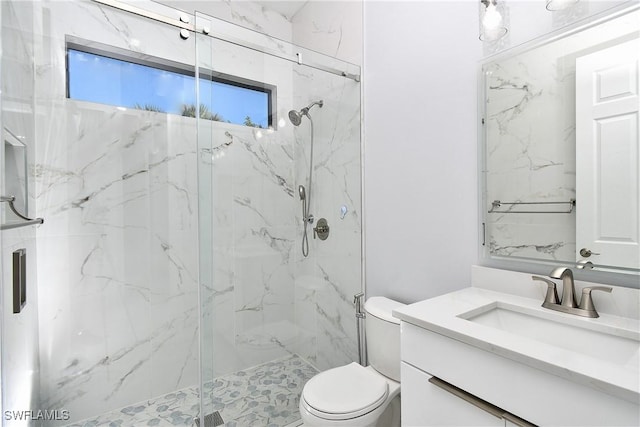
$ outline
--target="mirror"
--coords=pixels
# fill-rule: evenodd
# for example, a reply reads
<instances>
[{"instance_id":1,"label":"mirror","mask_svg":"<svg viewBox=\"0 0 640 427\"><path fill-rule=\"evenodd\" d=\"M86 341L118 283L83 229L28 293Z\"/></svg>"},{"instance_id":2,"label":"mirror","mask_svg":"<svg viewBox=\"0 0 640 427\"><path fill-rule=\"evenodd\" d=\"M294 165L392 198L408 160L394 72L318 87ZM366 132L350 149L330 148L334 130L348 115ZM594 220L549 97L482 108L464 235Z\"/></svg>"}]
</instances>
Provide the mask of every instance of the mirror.
<instances>
[{"instance_id":1,"label":"mirror","mask_svg":"<svg viewBox=\"0 0 640 427\"><path fill-rule=\"evenodd\" d=\"M483 90L481 106L483 151L482 168L482 202L485 256L495 259L571 265L581 268L638 274L640 270L640 161L639 136L638 58L640 50L640 7L635 6L542 41L508 51L482 63L480 79Z\"/></svg>"}]
</instances>

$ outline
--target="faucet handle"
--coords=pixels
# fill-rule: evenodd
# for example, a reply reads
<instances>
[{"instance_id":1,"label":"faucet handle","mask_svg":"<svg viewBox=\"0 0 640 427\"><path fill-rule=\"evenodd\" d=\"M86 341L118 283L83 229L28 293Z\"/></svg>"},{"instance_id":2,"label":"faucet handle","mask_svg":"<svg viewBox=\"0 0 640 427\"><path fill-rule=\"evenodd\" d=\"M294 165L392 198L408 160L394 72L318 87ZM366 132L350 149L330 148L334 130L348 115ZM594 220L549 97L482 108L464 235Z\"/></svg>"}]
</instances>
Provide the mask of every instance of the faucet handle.
<instances>
[{"instance_id":1,"label":"faucet handle","mask_svg":"<svg viewBox=\"0 0 640 427\"><path fill-rule=\"evenodd\" d=\"M543 277L534 275L532 278L534 280L542 281L546 283L548 287L543 306L550 304L559 304L559 299L556 287L556 283L550 280Z\"/></svg>"},{"instance_id":2,"label":"faucet handle","mask_svg":"<svg viewBox=\"0 0 640 427\"><path fill-rule=\"evenodd\" d=\"M591 287L587 287L583 288L582 293L581 301L579 305L580 309L592 312L595 315L592 317L599 317L596 310L592 299L591 292L594 291L601 291L611 293L613 288L604 286L593 286Z\"/></svg>"}]
</instances>

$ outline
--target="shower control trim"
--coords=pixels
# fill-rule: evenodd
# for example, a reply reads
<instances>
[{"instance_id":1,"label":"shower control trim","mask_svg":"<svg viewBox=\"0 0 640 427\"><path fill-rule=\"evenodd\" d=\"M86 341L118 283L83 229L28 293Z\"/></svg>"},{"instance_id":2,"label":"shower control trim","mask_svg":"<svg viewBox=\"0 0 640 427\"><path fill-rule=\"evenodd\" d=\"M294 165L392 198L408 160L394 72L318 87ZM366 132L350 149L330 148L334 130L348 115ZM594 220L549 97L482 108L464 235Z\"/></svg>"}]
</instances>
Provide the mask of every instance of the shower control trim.
<instances>
[{"instance_id":1,"label":"shower control trim","mask_svg":"<svg viewBox=\"0 0 640 427\"><path fill-rule=\"evenodd\" d=\"M314 234L314 238L315 240L316 236L321 240L326 240L329 236L330 228L326 219L324 218L320 218L317 223L317 226L313 228Z\"/></svg>"}]
</instances>

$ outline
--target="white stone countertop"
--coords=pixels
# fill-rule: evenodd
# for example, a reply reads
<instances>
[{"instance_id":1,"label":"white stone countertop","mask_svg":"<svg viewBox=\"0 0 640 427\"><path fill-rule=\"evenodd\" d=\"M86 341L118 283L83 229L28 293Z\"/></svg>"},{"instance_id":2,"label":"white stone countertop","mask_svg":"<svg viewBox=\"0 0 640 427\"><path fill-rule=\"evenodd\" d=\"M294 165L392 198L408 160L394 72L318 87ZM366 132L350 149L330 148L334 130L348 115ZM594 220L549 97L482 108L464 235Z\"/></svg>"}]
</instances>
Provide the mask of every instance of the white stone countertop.
<instances>
[{"instance_id":1,"label":"white stone countertop","mask_svg":"<svg viewBox=\"0 0 640 427\"><path fill-rule=\"evenodd\" d=\"M640 290L614 286L612 294L594 295L594 301L601 317L593 319L559 312L540 307L547 287L544 283L532 283L531 274L508 272L503 273L499 270L474 266L473 286L434 298L408 305L393 311L393 315L403 321L566 379L618 397L640 405L640 323L636 310L640 305ZM482 307L496 304L508 307L516 306L520 312L548 320L624 337L638 343L638 350L628 359L621 357L615 361L609 361L492 327L466 320L464 314L476 310L482 313ZM506 278L515 292L507 294L510 288L499 284ZM627 317L607 313L607 308L617 309ZM501 292L484 288L487 283L499 283L493 288L499 288ZM576 294L580 299L580 289L589 283L576 283ZM599 310L599 301L604 310ZM562 288L559 283L559 295Z\"/></svg>"}]
</instances>

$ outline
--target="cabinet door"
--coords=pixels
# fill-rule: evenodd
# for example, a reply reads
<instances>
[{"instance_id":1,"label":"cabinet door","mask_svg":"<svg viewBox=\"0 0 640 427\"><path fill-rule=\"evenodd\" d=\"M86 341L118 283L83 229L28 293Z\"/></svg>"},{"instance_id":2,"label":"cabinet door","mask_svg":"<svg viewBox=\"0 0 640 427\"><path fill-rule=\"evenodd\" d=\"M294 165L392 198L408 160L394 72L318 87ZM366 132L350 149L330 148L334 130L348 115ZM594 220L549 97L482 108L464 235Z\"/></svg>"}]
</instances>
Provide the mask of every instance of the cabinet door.
<instances>
[{"instance_id":1,"label":"cabinet door","mask_svg":"<svg viewBox=\"0 0 640 427\"><path fill-rule=\"evenodd\" d=\"M487 426L504 427L505 423L501 416L496 416L429 382L431 375L403 362L401 366L401 374L402 394L401 399L402 427L419 426L423 427L432 426L471 426L482 427Z\"/></svg>"}]
</instances>

